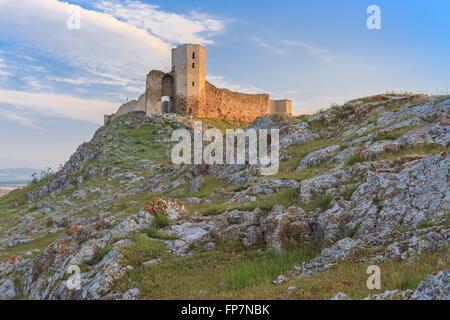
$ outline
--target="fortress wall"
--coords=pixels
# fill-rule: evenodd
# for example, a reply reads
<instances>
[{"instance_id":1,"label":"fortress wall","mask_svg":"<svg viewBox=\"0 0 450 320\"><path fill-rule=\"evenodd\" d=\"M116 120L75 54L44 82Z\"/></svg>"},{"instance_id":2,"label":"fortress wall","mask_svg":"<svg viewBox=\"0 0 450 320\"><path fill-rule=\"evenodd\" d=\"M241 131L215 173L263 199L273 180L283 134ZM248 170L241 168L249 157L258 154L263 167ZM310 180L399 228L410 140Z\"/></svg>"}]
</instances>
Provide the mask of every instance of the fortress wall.
<instances>
[{"instance_id":1,"label":"fortress wall","mask_svg":"<svg viewBox=\"0 0 450 320\"><path fill-rule=\"evenodd\" d=\"M283 113L292 114L292 101L290 100L270 100L270 112L273 113Z\"/></svg>"},{"instance_id":2,"label":"fortress wall","mask_svg":"<svg viewBox=\"0 0 450 320\"><path fill-rule=\"evenodd\" d=\"M104 118L104 123L107 124L114 120L120 116L128 113L137 111L141 111L145 112L145 94L143 94L137 99L139 100L132 100L120 106L117 112L110 115L105 115Z\"/></svg>"},{"instance_id":3,"label":"fortress wall","mask_svg":"<svg viewBox=\"0 0 450 320\"><path fill-rule=\"evenodd\" d=\"M250 122L259 116L270 113L269 94L248 94L233 92L229 90L216 88L215 86L206 81L205 85L206 89L206 101L205 105L200 107L198 116L204 118L215 118L235 121Z\"/></svg>"},{"instance_id":4,"label":"fortress wall","mask_svg":"<svg viewBox=\"0 0 450 320\"><path fill-rule=\"evenodd\" d=\"M129 101L129 102L122 105L118 110L116 114L114 114L114 118L124 114L131 112L140 111L144 111L145 113L145 94L143 94L137 99L139 100L135 100Z\"/></svg>"}]
</instances>

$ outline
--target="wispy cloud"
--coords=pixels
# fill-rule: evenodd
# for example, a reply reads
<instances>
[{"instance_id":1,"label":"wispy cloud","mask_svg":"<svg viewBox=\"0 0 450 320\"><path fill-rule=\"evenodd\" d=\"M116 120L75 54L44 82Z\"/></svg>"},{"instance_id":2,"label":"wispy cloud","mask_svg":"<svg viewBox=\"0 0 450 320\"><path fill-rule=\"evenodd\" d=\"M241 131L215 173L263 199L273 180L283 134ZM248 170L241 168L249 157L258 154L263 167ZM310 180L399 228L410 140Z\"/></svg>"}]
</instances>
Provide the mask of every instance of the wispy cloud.
<instances>
[{"instance_id":1,"label":"wispy cloud","mask_svg":"<svg viewBox=\"0 0 450 320\"><path fill-rule=\"evenodd\" d=\"M67 95L50 93L33 92L10 90L0 89L0 102L16 106L24 107L48 116L58 116L72 119L88 121L99 124L103 124L103 115L112 113L117 109L116 105L107 102L95 100L78 98Z\"/></svg>"},{"instance_id":2,"label":"wispy cloud","mask_svg":"<svg viewBox=\"0 0 450 320\"><path fill-rule=\"evenodd\" d=\"M307 53L320 59L326 62L331 62L333 61L337 58L327 50L320 48L316 46L299 41L283 40L281 42L284 46L297 47L304 49Z\"/></svg>"},{"instance_id":3,"label":"wispy cloud","mask_svg":"<svg viewBox=\"0 0 450 320\"><path fill-rule=\"evenodd\" d=\"M21 80L22 80L26 83L26 87L35 90L41 90L45 89L48 90L52 90L53 88L49 85L43 83L39 80L32 76L25 76L27 77L22 77Z\"/></svg>"},{"instance_id":4,"label":"wispy cloud","mask_svg":"<svg viewBox=\"0 0 450 320\"><path fill-rule=\"evenodd\" d=\"M13 122L20 123L21 125L35 129L42 129L42 128L34 124L32 120L27 117L18 114L12 111L4 109L0 109L1 118L6 119Z\"/></svg>"},{"instance_id":5,"label":"wispy cloud","mask_svg":"<svg viewBox=\"0 0 450 320\"><path fill-rule=\"evenodd\" d=\"M251 37L250 40L254 42L259 46L263 48L265 48L279 55L285 55L287 52L284 50L274 45L269 44L263 41L257 37Z\"/></svg>"},{"instance_id":6,"label":"wispy cloud","mask_svg":"<svg viewBox=\"0 0 450 320\"><path fill-rule=\"evenodd\" d=\"M12 74L4 69L8 68L7 67L3 58L0 55L0 76L7 76ZM0 50L0 54L2 53Z\"/></svg>"},{"instance_id":7,"label":"wispy cloud","mask_svg":"<svg viewBox=\"0 0 450 320\"><path fill-rule=\"evenodd\" d=\"M146 30L151 34L169 43L188 43L190 42L204 44L211 44L215 42L210 37L224 30L225 26L224 21L218 19L202 13L192 12L188 15L184 15L166 12L161 10L159 6L146 4L136 1L129 0L124 3L120 3L108 1L100 1L94 4L95 8L137 28Z\"/></svg>"}]
</instances>

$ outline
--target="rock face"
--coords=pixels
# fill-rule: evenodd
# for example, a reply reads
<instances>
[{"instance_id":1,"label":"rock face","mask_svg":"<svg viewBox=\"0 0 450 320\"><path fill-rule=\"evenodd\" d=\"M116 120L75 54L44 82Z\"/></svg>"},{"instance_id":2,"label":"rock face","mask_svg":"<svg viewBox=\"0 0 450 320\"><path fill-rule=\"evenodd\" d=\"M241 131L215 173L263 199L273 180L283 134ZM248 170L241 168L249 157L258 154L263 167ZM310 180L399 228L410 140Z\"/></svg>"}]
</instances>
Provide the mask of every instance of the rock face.
<instances>
[{"instance_id":1,"label":"rock face","mask_svg":"<svg viewBox=\"0 0 450 320\"><path fill-rule=\"evenodd\" d=\"M338 145L333 146L329 147L316 151L310 153L301 160L297 168L296 167L296 171L300 171L312 166L317 165L324 161L329 159L333 156L337 154L341 151L341 147Z\"/></svg>"},{"instance_id":2,"label":"rock face","mask_svg":"<svg viewBox=\"0 0 450 320\"><path fill-rule=\"evenodd\" d=\"M165 246L168 255L191 256L193 247L208 252L219 249L222 242L238 242L246 250L268 250L279 252L310 247L319 248L320 254L273 279L275 284L288 282L294 276L307 276L320 272L331 272L341 260L370 261L396 260L408 262L412 258L448 248L449 240L449 119L450 97L440 97L380 95L357 100L309 117L272 114L258 118L246 128L280 130L281 171L274 177L262 177L257 165L177 165L170 162L171 133L180 127L193 131L193 119L173 114L155 114L148 117L142 112L124 114L98 130L91 141L80 146L62 169L20 192L12 192L0 207L7 210L0 221L0 298L65 299L117 299L132 300L141 298L141 289L136 283L118 293L115 284L128 273L137 272L137 268L153 268L163 266L167 258L152 256L133 267L125 261L125 251L137 244L136 234ZM383 293L370 295L366 299L448 299L448 266L445 261L439 272L426 278L415 292L391 288ZM80 288L69 289L79 271ZM341 293L335 299L350 298Z\"/></svg>"},{"instance_id":3,"label":"rock face","mask_svg":"<svg viewBox=\"0 0 450 320\"><path fill-rule=\"evenodd\" d=\"M418 288L411 296L411 300L450 300L450 268L436 273L431 275L422 281Z\"/></svg>"},{"instance_id":4,"label":"rock face","mask_svg":"<svg viewBox=\"0 0 450 320\"><path fill-rule=\"evenodd\" d=\"M267 245L279 252L283 250L286 250L291 247L301 247L307 245L318 243L318 226L314 219L308 215L305 211L297 207L291 207L286 209L281 206L276 206L263 220L262 222L264 238Z\"/></svg>"},{"instance_id":5,"label":"rock face","mask_svg":"<svg viewBox=\"0 0 450 320\"><path fill-rule=\"evenodd\" d=\"M184 207L182 203L177 199L155 199L148 203L145 207L145 211L149 213L154 216L159 215L167 216L170 221L175 221L183 218L189 215L188 211Z\"/></svg>"},{"instance_id":6,"label":"rock face","mask_svg":"<svg viewBox=\"0 0 450 320\"><path fill-rule=\"evenodd\" d=\"M371 294L362 300L450 300L450 268L442 271L436 272L424 279L416 290L406 290L402 291L398 290L388 290L380 294ZM330 300L352 300L345 294L340 292Z\"/></svg>"},{"instance_id":7,"label":"rock face","mask_svg":"<svg viewBox=\"0 0 450 320\"><path fill-rule=\"evenodd\" d=\"M443 153L423 159L404 163L403 168L399 173L368 172L367 182L360 185L355 191L349 200L343 200L336 202L334 206L322 214L318 220L319 224L324 231L324 237L328 240L333 241L338 238L341 231L358 225L355 236L357 240L371 238L375 242L381 240L375 240L375 234L377 239L390 239L395 232L401 227L407 230L412 230L422 223L429 223L435 225L443 224L448 216L448 212L450 195L448 185L449 174L448 170L449 158L447 154ZM332 186L331 182L325 186Z\"/></svg>"}]
</instances>

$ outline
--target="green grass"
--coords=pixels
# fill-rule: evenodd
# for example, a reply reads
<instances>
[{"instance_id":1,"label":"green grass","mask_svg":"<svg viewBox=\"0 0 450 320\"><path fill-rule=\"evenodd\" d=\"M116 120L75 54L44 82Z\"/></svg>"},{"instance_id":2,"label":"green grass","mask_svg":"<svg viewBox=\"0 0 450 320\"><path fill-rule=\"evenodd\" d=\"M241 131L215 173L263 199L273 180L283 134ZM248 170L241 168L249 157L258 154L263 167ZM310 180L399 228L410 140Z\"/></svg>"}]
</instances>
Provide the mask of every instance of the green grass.
<instances>
[{"instance_id":1,"label":"green grass","mask_svg":"<svg viewBox=\"0 0 450 320\"><path fill-rule=\"evenodd\" d=\"M353 165L357 163L363 162L364 160L361 155L362 154L356 153L347 158L344 163L345 167L348 167Z\"/></svg>"},{"instance_id":2,"label":"green grass","mask_svg":"<svg viewBox=\"0 0 450 320\"><path fill-rule=\"evenodd\" d=\"M189 204L185 205L186 209L191 212L197 211L203 215L207 216L211 216L219 214L224 211L228 210L234 207L233 205L225 205L225 201L226 202L231 199L229 198L225 198L227 199L220 199L215 201L209 202L204 202L200 204Z\"/></svg>"},{"instance_id":3,"label":"green grass","mask_svg":"<svg viewBox=\"0 0 450 320\"><path fill-rule=\"evenodd\" d=\"M265 196L258 199L254 202L245 203L241 202L233 203L225 205L225 202L230 199L222 199L209 203L203 203L196 205L186 205L186 208L190 211L196 211L207 216L220 214L222 212L229 210L238 209L242 211L252 211L258 208L262 209L265 213L271 211L274 206L278 205L282 205L285 207L290 207L298 204L298 198L299 192L298 188L286 188L274 194Z\"/></svg>"},{"instance_id":4,"label":"green grass","mask_svg":"<svg viewBox=\"0 0 450 320\"><path fill-rule=\"evenodd\" d=\"M357 258L341 261L331 266L329 272L322 272L303 277L290 276L286 282L275 286L271 282L280 274L284 274L294 266L299 265L304 261L308 261L318 253L314 248L285 252L280 255L255 249L244 250L239 242L220 242L214 250L195 248L190 256L181 257L170 254L161 242L151 240L144 236L138 234L131 245L121 249L124 255L123 264L133 266L133 269L115 283L114 292L122 292L135 287L139 288L143 299L248 299L252 300L277 299L320 299L329 300L338 292L343 292L354 299L360 299L368 295L396 289L403 290L416 288L423 279L432 273L449 267L448 249L444 248L437 252L429 252L407 260L391 260L377 263L382 273L381 279L382 285L380 290L369 290L366 285L368 275L366 271L371 262ZM142 263L157 258L162 259L161 263L145 268ZM293 285L295 290L286 290Z\"/></svg>"},{"instance_id":5,"label":"green grass","mask_svg":"<svg viewBox=\"0 0 450 320\"><path fill-rule=\"evenodd\" d=\"M266 252L257 252L250 258L252 259L245 260L235 266L223 275L222 288L225 292L240 289L249 288L261 283L267 283L274 279L279 275L292 268L293 266L301 264L301 262L308 261L318 254L318 250L314 249L304 248L306 249L289 251L278 254L272 251Z\"/></svg>"},{"instance_id":6,"label":"green grass","mask_svg":"<svg viewBox=\"0 0 450 320\"><path fill-rule=\"evenodd\" d=\"M167 216L159 214L156 214L155 218L153 222L153 226L156 228L161 228L169 226L170 224L169 218Z\"/></svg>"},{"instance_id":7,"label":"green grass","mask_svg":"<svg viewBox=\"0 0 450 320\"><path fill-rule=\"evenodd\" d=\"M358 185L348 186L342 191L342 194L341 194L345 201L346 200L350 200L351 197L356 190L359 186L359 183Z\"/></svg>"},{"instance_id":8,"label":"green grass","mask_svg":"<svg viewBox=\"0 0 450 320\"><path fill-rule=\"evenodd\" d=\"M220 298L224 295L232 294L244 287L248 288L260 285L271 285L271 281L280 274L297 265L315 256L316 252L311 249L284 253L278 256L272 252L267 252L255 249L244 250L241 243L237 241L219 241L215 250L206 250L202 248L193 248L191 256L176 256L171 254L162 242L149 239L145 236L137 234L131 245L120 249L125 258L120 263L133 266L133 270L127 272L125 276L116 282L114 288L114 292L122 292L131 288L138 287L144 299L179 299ZM142 266L144 262L157 258L162 259L161 263L146 267Z\"/></svg>"},{"instance_id":9,"label":"green grass","mask_svg":"<svg viewBox=\"0 0 450 320\"><path fill-rule=\"evenodd\" d=\"M49 245L59 237L63 233L57 233L53 234L49 234L39 237L34 240L30 242L25 244L21 244L17 246L7 248L0 250L0 260L5 259L13 255L20 255L29 258L34 258L38 255ZM26 256L22 253L33 249L37 249L41 250Z\"/></svg>"},{"instance_id":10,"label":"green grass","mask_svg":"<svg viewBox=\"0 0 450 320\"><path fill-rule=\"evenodd\" d=\"M105 247L97 249L94 253L94 254L89 260L84 263L89 266L94 265L98 263L111 251L112 247L113 246L105 246Z\"/></svg>"},{"instance_id":11,"label":"green grass","mask_svg":"<svg viewBox=\"0 0 450 320\"><path fill-rule=\"evenodd\" d=\"M443 147L439 145L420 145L413 148L409 148L403 149L398 152L386 152L380 155L376 159L377 161L386 160L394 160L400 157L408 155L424 155L428 156L443 152L449 152L450 149L447 147Z\"/></svg>"},{"instance_id":12,"label":"green grass","mask_svg":"<svg viewBox=\"0 0 450 320\"><path fill-rule=\"evenodd\" d=\"M347 235L345 236L352 238L353 238L359 229L360 226L362 222L361 221L356 224L355 225L355 226L351 228L347 231Z\"/></svg>"},{"instance_id":13,"label":"green grass","mask_svg":"<svg viewBox=\"0 0 450 320\"><path fill-rule=\"evenodd\" d=\"M313 211L319 208L323 211L325 211L329 208L331 203L334 198L333 194L328 193L327 194L321 195L316 197L312 200L306 203L301 206L304 210L309 211Z\"/></svg>"},{"instance_id":14,"label":"green grass","mask_svg":"<svg viewBox=\"0 0 450 320\"><path fill-rule=\"evenodd\" d=\"M226 190L230 190L233 186L226 185L224 181L221 180L210 175L206 175L208 176L204 176L205 182L200 191L188 192L184 191L189 185L190 181L180 186L179 189L183 191L178 191L170 194L175 198L183 199L195 197L198 198L204 198L214 192L217 188L222 188Z\"/></svg>"},{"instance_id":15,"label":"green grass","mask_svg":"<svg viewBox=\"0 0 450 320\"><path fill-rule=\"evenodd\" d=\"M145 232L146 233L148 237L153 238L159 239L170 240L178 239L179 237L175 235L169 234L161 231L160 229L169 226L170 224L168 217L160 214L157 214L153 222L153 225L146 229Z\"/></svg>"},{"instance_id":16,"label":"green grass","mask_svg":"<svg viewBox=\"0 0 450 320\"><path fill-rule=\"evenodd\" d=\"M158 163L163 164L170 161L170 157L167 156L167 153L170 149L170 143L160 143L155 141L155 139L160 137L154 126L150 124L145 124L136 129L132 126L122 125L115 121L116 125L115 132L118 136L118 138L114 140L103 139L104 145L110 150L105 154L106 158L101 161L92 161L88 163L86 168L89 168L97 166L115 166L125 170L127 168L135 170L136 161L143 160L152 160L153 163ZM115 154L118 145L123 153L121 154ZM131 156L133 158L125 158Z\"/></svg>"},{"instance_id":17,"label":"green grass","mask_svg":"<svg viewBox=\"0 0 450 320\"><path fill-rule=\"evenodd\" d=\"M295 171L296 168L301 160L307 155L311 152L325 148L330 146L339 144L339 140L333 140L319 139L308 142L297 144L289 147L286 152L289 157L289 160L281 161L280 164L279 172L271 178L276 179L294 179L298 181L309 179L318 175L322 174L327 168L324 163L319 165L310 167L300 171Z\"/></svg>"},{"instance_id":18,"label":"green grass","mask_svg":"<svg viewBox=\"0 0 450 320\"><path fill-rule=\"evenodd\" d=\"M395 140L401 137L405 134L417 128L417 126L410 126L412 127L400 128L395 130L391 132L387 132L375 135L376 136L372 138L372 142L375 142L385 140Z\"/></svg>"},{"instance_id":19,"label":"green grass","mask_svg":"<svg viewBox=\"0 0 450 320\"><path fill-rule=\"evenodd\" d=\"M436 223L429 221L424 221L426 222L421 222L416 225L416 229L425 229L430 228L436 225L434 224Z\"/></svg>"},{"instance_id":20,"label":"green grass","mask_svg":"<svg viewBox=\"0 0 450 320\"><path fill-rule=\"evenodd\" d=\"M149 237L154 239L171 240L179 239L180 238L176 235L165 233L161 231L161 230L153 226L146 229L145 232L147 235Z\"/></svg>"},{"instance_id":21,"label":"green grass","mask_svg":"<svg viewBox=\"0 0 450 320\"><path fill-rule=\"evenodd\" d=\"M412 258L406 261L398 260L391 260L377 264L381 270L381 290L369 290L366 285L368 276L366 272L369 262L359 262L350 260L344 261L335 266L328 272L315 274L309 277L303 277L283 286L280 286L279 290L285 290L285 286L292 285L298 287L294 292L286 294L279 298L296 299L322 299L329 300L338 292L343 292L353 299L361 299L370 294L381 293L387 290L400 289L398 290L416 289L422 280L433 272L445 269L449 267L448 258L448 252L444 250L438 252L426 253L418 257ZM438 262L439 259L443 261L444 265L439 267Z\"/></svg>"}]
</instances>

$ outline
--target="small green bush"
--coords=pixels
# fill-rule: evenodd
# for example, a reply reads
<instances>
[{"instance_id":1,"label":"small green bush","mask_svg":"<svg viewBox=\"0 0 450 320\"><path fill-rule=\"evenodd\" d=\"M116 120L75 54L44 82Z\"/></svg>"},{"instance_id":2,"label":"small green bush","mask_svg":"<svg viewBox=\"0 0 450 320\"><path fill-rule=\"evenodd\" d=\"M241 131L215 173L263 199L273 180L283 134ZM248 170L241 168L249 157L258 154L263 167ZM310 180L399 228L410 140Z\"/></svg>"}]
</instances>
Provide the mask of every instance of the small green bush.
<instances>
[{"instance_id":1,"label":"small green bush","mask_svg":"<svg viewBox=\"0 0 450 320\"><path fill-rule=\"evenodd\" d=\"M177 235L169 234L163 232L159 229L153 226L151 226L144 232L146 233L148 237L156 239L170 240L174 240L179 238Z\"/></svg>"},{"instance_id":2,"label":"small green bush","mask_svg":"<svg viewBox=\"0 0 450 320\"><path fill-rule=\"evenodd\" d=\"M85 263L87 265L94 265L98 263L111 251L112 247L113 246L106 246L104 247L99 249L95 251L94 255L92 256L90 260Z\"/></svg>"},{"instance_id":3,"label":"small green bush","mask_svg":"<svg viewBox=\"0 0 450 320\"><path fill-rule=\"evenodd\" d=\"M356 225L348 230L348 232L347 236L351 238L353 238L358 230L359 230L360 226L362 222L360 220Z\"/></svg>"},{"instance_id":4,"label":"small green bush","mask_svg":"<svg viewBox=\"0 0 450 320\"><path fill-rule=\"evenodd\" d=\"M307 211L312 211L318 208L319 208L323 211L325 211L329 208L331 203L334 198L333 194L328 193L327 194L317 197L309 202L303 205L302 208Z\"/></svg>"},{"instance_id":5,"label":"small green bush","mask_svg":"<svg viewBox=\"0 0 450 320\"><path fill-rule=\"evenodd\" d=\"M170 222L167 216L159 214L158 213L155 217L153 224L154 227L158 229L169 226L170 224Z\"/></svg>"},{"instance_id":6,"label":"small green bush","mask_svg":"<svg viewBox=\"0 0 450 320\"><path fill-rule=\"evenodd\" d=\"M434 223L430 221L425 221L427 222L421 222L416 225L416 229L425 229L433 227L435 225Z\"/></svg>"},{"instance_id":7,"label":"small green bush","mask_svg":"<svg viewBox=\"0 0 450 320\"><path fill-rule=\"evenodd\" d=\"M354 165L354 164L363 162L363 158L362 158L361 154L357 153L352 155L345 161L345 166L348 167Z\"/></svg>"},{"instance_id":8,"label":"small green bush","mask_svg":"<svg viewBox=\"0 0 450 320\"><path fill-rule=\"evenodd\" d=\"M352 195L358 187L360 185L355 185L357 186L350 186L343 190L345 191L342 192L342 196L345 200L349 200L350 199Z\"/></svg>"}]
</instances>

